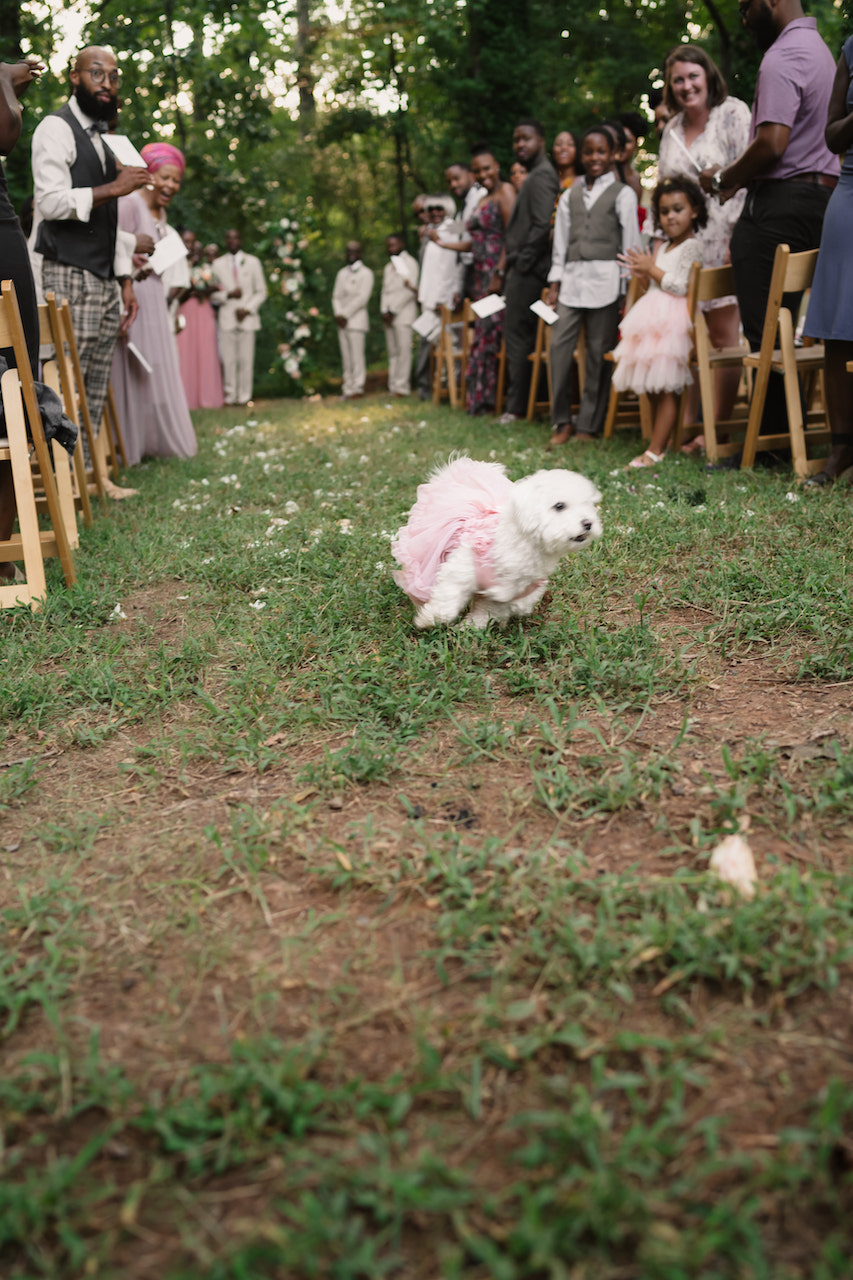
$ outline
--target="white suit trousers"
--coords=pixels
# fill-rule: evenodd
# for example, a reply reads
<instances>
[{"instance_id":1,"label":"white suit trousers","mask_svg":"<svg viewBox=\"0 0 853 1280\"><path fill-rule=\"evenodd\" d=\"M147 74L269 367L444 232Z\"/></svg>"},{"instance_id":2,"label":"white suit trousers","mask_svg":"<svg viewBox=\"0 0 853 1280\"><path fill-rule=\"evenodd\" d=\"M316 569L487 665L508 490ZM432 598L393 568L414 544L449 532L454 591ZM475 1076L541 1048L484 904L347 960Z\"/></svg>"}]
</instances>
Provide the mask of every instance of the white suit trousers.
<instances>
[{"instance_id":1,"label":"white suit trousers","mask_svg":"<svg viewBox=\"0 0 853 1280\"><path fill-rule=\"evenodd\" d=\"M243 404L252 399L255 338L255 330L219 330L220 346L223 368L223 387L225 404Z\"/></svg>"},{"instance_id":2,"label":"white suit trousers","mask_svg":"<svg viewBox=\"0 0 853 1280\"><path fill-rule=\"evenodd\" d=\"M412 326L410 322L402 321L395 318L385 331L389 363L389 374L388 389L393 394L409 395L411 390L412 344Z\"/></svg>"},{"instance_id":3,"label":"white suit trousers","mask_svg":"<svg viewBox=\"0 0 853 1280\"><path fill-rule=\"evenodd\" d=\"M364 331L353 331L348 327L338 329L343 371L343 383L342 390L345 397L363 393L366 379L366 371L364 351L366 335Z\"/></svg>"}]
</instances>

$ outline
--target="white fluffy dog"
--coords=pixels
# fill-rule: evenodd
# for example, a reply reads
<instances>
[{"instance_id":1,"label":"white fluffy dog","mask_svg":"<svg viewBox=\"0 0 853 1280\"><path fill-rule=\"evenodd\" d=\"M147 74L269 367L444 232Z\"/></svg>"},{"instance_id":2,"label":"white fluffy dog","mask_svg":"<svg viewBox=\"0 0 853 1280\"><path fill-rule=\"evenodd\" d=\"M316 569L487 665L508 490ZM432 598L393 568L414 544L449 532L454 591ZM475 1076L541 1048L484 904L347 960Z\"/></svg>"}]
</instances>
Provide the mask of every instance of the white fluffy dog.
<instances>
[{"instance_id":1,"label":"white fluffy dog","mask_svg":"<svg viewBox=\"0 0 853 1280\"><path fill-rule=\"evenodd\" d=\"M597 505L601 496L591 482L577 473L559 469L539 471L513 484L501 464L475 461L463 455L434 471L427 483L420 486L406 525L399 529L390 548L400 567L393 578L417 606L415 625L420 628L451 623L470 607L463 624L483 629L492 619L502 624L514 615L529 615L546 590L549 575L566 553L583 549L602 534Z\"/></svg>"}]
</instances>

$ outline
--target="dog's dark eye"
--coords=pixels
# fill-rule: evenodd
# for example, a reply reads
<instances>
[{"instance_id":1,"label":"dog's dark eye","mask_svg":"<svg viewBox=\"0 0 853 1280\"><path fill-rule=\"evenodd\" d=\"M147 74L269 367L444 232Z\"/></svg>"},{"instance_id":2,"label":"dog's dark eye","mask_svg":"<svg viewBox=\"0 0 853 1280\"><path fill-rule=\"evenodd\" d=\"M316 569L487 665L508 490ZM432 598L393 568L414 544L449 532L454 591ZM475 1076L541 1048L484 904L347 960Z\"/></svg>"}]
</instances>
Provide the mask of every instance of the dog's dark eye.
<instances>
[{"instance_id":1,"label":"dog's dark eye","mask_svg":"<svg viewBox=\"0 0 853 1280\"><path fill-rule=\"evenodd\" d=\"M566 504L562 502L559 502L554 505L553 509L557 511L561 511L565 509Z\"/></svg>"}]
</instances>

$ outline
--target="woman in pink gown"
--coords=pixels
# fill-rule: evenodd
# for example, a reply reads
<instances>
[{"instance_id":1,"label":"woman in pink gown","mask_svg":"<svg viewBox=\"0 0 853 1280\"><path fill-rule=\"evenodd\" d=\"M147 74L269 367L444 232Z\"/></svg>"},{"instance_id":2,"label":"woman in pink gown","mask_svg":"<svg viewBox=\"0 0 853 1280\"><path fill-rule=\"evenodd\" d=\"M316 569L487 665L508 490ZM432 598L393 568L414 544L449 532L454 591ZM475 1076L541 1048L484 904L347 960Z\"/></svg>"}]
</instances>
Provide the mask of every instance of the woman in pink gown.
<instances>
[{"instance_id":1,"label":"woman in pink gown","mask_svg":"<svg viewBox=\"0 0 853 1280\"><path fill-rule=\"evenodd\" d=\"M178 309L178 315L186 322L177 331L177 345L182 379L189 409L220 409L224 402L215 313L209 297L216 287L211 266L202 262L202 245L195 239L190 252L190 289Z\"/></svg>"},{"instance_id":2,"label":"woman in pink gown","mask_svg":"<svg viewBox=\"0 0 853 1280\"><path fill-rule=\"evenodd\" d=\"M138 314L125 340L120 339L116 346L111 379L130 466L147 457L193 457L197 452L197 444L182 383L174 334L169 316L166 287L159 274L152 272L133 282L139 306ZM148 144L141 151L152 177L152 185L118 200L119 227L136 235L147 232L157 245L168 237L179 238L166 221L166 208L180 188L185 165L183 153L167 143Z\"/></svg>"}]
</instances>

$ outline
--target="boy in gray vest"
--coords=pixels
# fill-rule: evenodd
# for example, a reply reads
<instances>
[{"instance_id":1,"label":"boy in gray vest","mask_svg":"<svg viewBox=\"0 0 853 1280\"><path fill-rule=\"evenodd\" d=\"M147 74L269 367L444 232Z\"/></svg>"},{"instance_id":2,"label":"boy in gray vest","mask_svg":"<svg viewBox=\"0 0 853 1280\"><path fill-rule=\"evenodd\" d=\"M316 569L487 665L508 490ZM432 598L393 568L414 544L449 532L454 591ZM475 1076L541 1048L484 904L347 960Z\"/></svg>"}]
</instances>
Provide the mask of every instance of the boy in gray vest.
<instances>
[{"instance_id":1,"label":"boy in gray vest","mask_svg":"<svg viewBox=\"0 0 853 1280\"><path fill-rule=\"evenodd\" d=\"M627 185L620 183L612 170L612 137L599 126L593 126L583 136L580 153L585 173L566 190L557 205L547 303L557 309L559 318L553 326L549 360L552 380L552 436L549 448L565 444L576 429L576 437L585 441L600 435L604 422L612 368L603 358L616 344L623 286L617 255L640 245L636 195ZM582 324L586 330L586 372L584 388L576 425L571 417L573 357Z\"/></svg>"}]
</instances>

